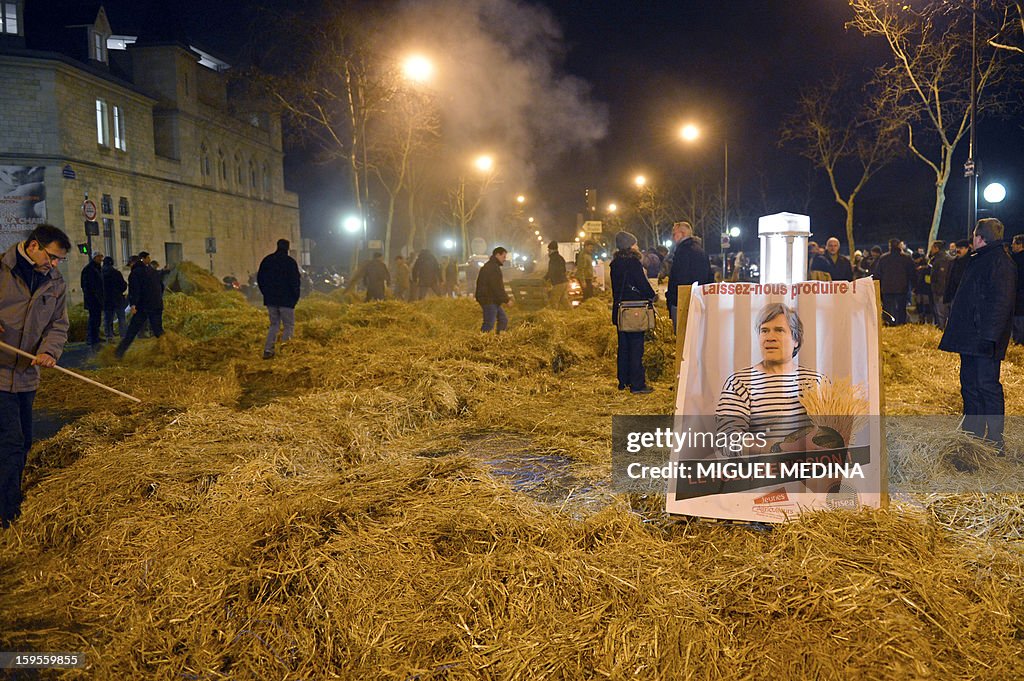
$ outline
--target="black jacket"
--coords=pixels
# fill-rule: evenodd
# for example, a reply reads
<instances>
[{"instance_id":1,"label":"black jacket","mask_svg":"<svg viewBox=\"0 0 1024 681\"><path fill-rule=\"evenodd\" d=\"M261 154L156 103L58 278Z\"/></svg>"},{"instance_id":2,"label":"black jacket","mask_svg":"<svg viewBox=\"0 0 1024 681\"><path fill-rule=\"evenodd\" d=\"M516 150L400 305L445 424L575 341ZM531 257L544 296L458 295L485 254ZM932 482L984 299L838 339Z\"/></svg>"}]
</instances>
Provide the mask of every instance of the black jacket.
<instances>
[{"instance_id":1,"label":"black jacket","mask_svg":"<svg viewBox=\"0 0 1024 681\"><path fill-rule=\"evenodd\" d=\"M363 273L363 278L368 294L383 298L386 287L390 282L390 275L387 267L382 259L373 259L367 263Z\"/></svg>"},{"instance_id":2,"label":"black jacket","mask_svg":"<svg viewBox=\"0 0 1024 681\"><path fill-rule=\"evenodd\" d=\"M889 251L881 256L875 266L874 276L880 281L880 294L887 295L904 294L910 291L913 284L916 280L916 265L910 257L900 252Z\"/></svg>"},{"instance_id":3,"label":"black jacket","mask_svg":"<svg viewBox=\"0 0 1024 681\"><path fill-rule=\"evenodd\" d=\"M85 309L94 311L103 309L104 299L104 290L101 266L92 261L90 261L81 272L81 287L83 294Z\"/></svg>"},{"instance_id":4,"label":"black jacket","mask_svg":"<svg viewBox=\"0 0 1024 681\"><path fill-rule=\"evenodd\" d=\"M556 251L549 252L549 263L547 272L544 277L544 280L549 282L553 285L561 284L567 282L566 265L564 258Z\"/></svg>"},{"instance_id":5,"label":"black jacket","mask_svg":"<svg viewBox=\"0 0 1024 681\"><path fill-rule=\"evenodd\" d=\"M1024 251L1017 253L1012 253L1011 256L1017 268L1017 281L1016 300L1014 312L1014 316L1024 316L1024 286Z\"/></svg>"},{"instance_id":6,"label":"black jacket","mask_svg":"<svg viewBox=\"0 0 1024 681\"><path fill-rule=\"evenodd\" d=\"M475 298L481 305L494 304L500 305L508 302L509 298L504 288L500 262L492 255L488 261L479 269L476 285Z\"/></svg>"},{"instance_id":7,"label":"black jacket","mask_svg":"<svg viewBox=\"0 0 1024 681\"><path fill-rule=\"evenodd\" d=\"M949 320L939 345L939 350L1000 360L1004 359L1011 333L1011 326L1017 287L1017 271L1013 261L1004 249L1002 239L984 246L967 257L968 262L962 279L957 289L949 314Z\"/></svg>"},{"instance_id":8,"label":"black jacket","mask_svg":"<svg viewBox=\"0 0 1024 681\"><path fill-rule=\"evenodd\" d=\"M127 284L123 276L119 270L113 267L104 267L102 271L102 277L104 296L104 309L111 310L119 308L123 309L125 305L125 301L124 294L127 289Z\"/></svg>"},{"instance_id":9,"label":"black jacket","mask_svg":"<svg viewBox=\"0 0 1024 681\"><path fill-rule=\"evenodd\" d=\"M825 254L816 256L811 265L811 271L820 271L829 274L833 281L853 281L853 271L850 259L844 255L838 254L835 263L832 259L826 252Z\"/></svg>"},{"instance_id":10,"label":"black jacket","mask_svg":"<svg viewBox=\"0 0 1024 681\"><path fill-rule=\"evenodd\" d=\"M160 273L141 261L133 266L128 279L128 291L129 303L137 309L156 310L163 310L163 288Z\"/></svg>"},{"instance_id":11,"label":"black jacket","mask_svg":"<svg viewBox=\"0 0 1024 681\"><path fill-rule=\"evenodd\" d=\"M412 281L416 286L425 287L433 287L439 284L441 280L440 266L435 256L429 250L422 250L418 256L412 268Z\"/></svg>"},{"instance_id":12,"label":"black jacket","mask_svg":"<svg viewBox=\"0 0 1024 681\"><path fill-rule=\"evenodd\" d=\"M688 238L679 242L674 249L666 296L667 303L671 306L677 306L677 293L678 286L696 283L701 285L715 282L708 257L700 246L693 238Z\"/></svg>"},{"instance_id":13,"label":"black jacket","mask_svg":"<svg viewBox=\"0 0 1024 681\"><path fill-rule=\"evenodd\" d=\"M294 308L300 298L302 281L296 261L284 250L279 250L267 256L262 260L257 273L257 283L263 296L263 302L266 307L277 307Z\"/></svg>"},{"instance_id":14,"label":"black jacket","mask_svg":"<svg viewBox=\"0 0 1024 681\"><path fill-rule=\"evenodd\" d=\"M943 302L947 304L951 304L955 296L956 291L961 281L969 260L971 253L969 252L963 256L958 256L953 259L950 266L945 290L943 296Z\"/></svg>"},{"instance_id":15,"label":"black jacket","mask_svg":"<svg viewBox=\"0 0 1024 681\"><path fill-rule=\"evenodd\" d=\"M610 277L613 295L612 318L612 323L616 325L619 305L621 301L653 300L657 294L651 286L642 263L640 254L632 250L626 251L621 250L616 252L610 266Z\"/></svg>"},{"instance_id":16,"label":"black jacket","mask_svg":"<svg viewBox=\"0 0 1024 681\"><path fill-rule=\"evenodd\" d=\"M937 299L941 298L945 293L953 261L946 251L942 250L932 256L929 260L931 267L931 287L933 296Z\"/></svg>"}]
</instances>

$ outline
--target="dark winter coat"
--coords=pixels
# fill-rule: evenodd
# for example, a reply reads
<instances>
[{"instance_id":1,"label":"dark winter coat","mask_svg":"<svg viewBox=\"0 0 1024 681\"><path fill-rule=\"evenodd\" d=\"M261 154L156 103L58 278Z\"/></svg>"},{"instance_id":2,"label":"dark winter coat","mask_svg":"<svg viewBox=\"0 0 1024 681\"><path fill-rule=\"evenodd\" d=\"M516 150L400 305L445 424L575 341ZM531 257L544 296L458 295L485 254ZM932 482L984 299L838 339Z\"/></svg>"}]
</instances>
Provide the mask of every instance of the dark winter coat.
<instances>
[{"instance_id":1,"label":"dark winter coat","mask_svg":"<svg viewBox=\"0 0 1024 681\"><path fill-rule=\"evenodd\" d=\"M939 345L940 350L968 355L1002 360L1005 356L1011 333L1011 325L1017 289L1017 270L1013 261L1004 249L1002 240L996 240L967 256L968 262L962 279L957 289L949 314L948 322Z\"/></svg>"},{"instance_id":2,"label":"dark winter coat","mask_svg":"<svg viewBox=\"0 0 1024 681\"><path fill-rule=\"evenodd\" d=\"M657 278L661 268L662 259L656 250L650 249L644 253L641 259L641 262L645 269L648 278Z\"/></svg>"},{"instance_id":3,"label":"dark winter coat","mask_svg":"<svg viewBox=\"0 0 1024 681\"><path fill-rule=\"evenodd\" d=\"M549 252L549 263L547 272L543 279L554 285L565 283L567 282L566 267L566 263L563 257L556 251Z\"/></svg>"},{"instance_id":4,"label":"dark winter coat","mask_svg":"<svg viewBox=\"0 0 1024 681\"><path fill-rule=\"evenodd\" d=\"M672 264L669 275L668 288L666 295L666 300L669 306L677 306L678 286L696 283L700 285L714 283L714 277L708 257L698 243L692 238L686 238L679 242L673 251Z\"/></svg>"},{"instance_id":5,"label":"dark winter coat","mask_svg":"<svg viewBox=\"0 0 1024 681\"><path fill-rule=\"evenodd\" d=\"M838 253L836 261L833 261L830 254L826 253L821 255L816 256L811 265L811 271L820 271L829 274L832 281L853 281L853 271L852 264L849 258Z\"/></svg>"},{"instance_id":6,"label":"dark winter coat","mask_svg":"<svg viewBox=\"0 0 1024 681\"><path fill-rule=\"evenodd\" d=\"M610 277L613 296L612 317L612 323L617 325L619 304L623 301L652 300L656 297L656 293L649 282L639 254L631 250L621 250L616 252L610 266Z\"/></svg>"},{"instance_id":7,"label":"dark winter coat","mask_svg":"<svg viewBox=\"0 0 1024 681\"><path fill-rule=\"evenodd\" d=\"M101 266L93 261L90 261L81 272L81 285L84 301L84 306L87 310L94 311L102 311L104 304L104 290Z\"/></svg>"},{"instance_id":8,"label":"dark winter coat","mask_svg":"<svg viewBox=\"0 0 1024 681\"><path fill-rule=\"evenodd\" d=\"M508 302L509 298L504 288L503 278L501 270L501 263L492 255L488 261L480 268L477 278L475 296L476 300L482 305L495 304L500 305Z\"/></svg>"},{"instance_id":9,"label":"dark winter coat","mask_svg":"<svg viewBox=\"0 0 1024 681\"><path fill-rule=\"evenodd\" d=\"M936 300L940 299L944 296L949 278L953 260L945 250L941 250L930 258L931 270L931 285L932 293Z\"/></svg>"},{"instance_id":10,"label":"dark winter coat","mask_svg":"<svg viewBox=\"0 0 1024 681\"><path fill-rule=\"evenodd\" d=\"M882 255L878 260L875 267L874 276L880 281L880 292L884 295L904 294L910 291L912 286L916 280L916 265L910 257L903 253L891 251Z\"/></svg>"},{"instance_id":11,"label":"dark winter coat","mask_svg":"<svg viewBox=\"0 0 1024 681\"><path fill-rule=\"evenodd\" d=\"M421 251L412 268L412 280L415 285L421 287L433 287L438 285L441 280L440 266L435 256L428 250Z\"/></svg>"},{"instance_id":12,"label":"dark winter coat","mask_svg":"<svg viewBox=\"0 0 1024 681\"><path fill-rule=\"evenodd\" d=\"M367 291L368 298L384 299L386 287L390 284L390 275L387 267L382 259L374 259L367 263L363 274L363 278Z\"/></svg>"},{"instance_id":13,"label":"dark winter coat","mask_svg":"<svg viewBox=\"0 0 1024 681\"><path fill-rule=\"evenodd\" d=\"M163 288L160 273L140 261L133 266L128 279L128 291L129 303L138 310L163 310Z\"/></svg>"},{"instance_id":14,"label":"dark winter coat","mask_svg":"<svg viewBox=\"0 0 1024 681\"><path fill-rule=\"evenodd\" d=\"M278 250L262 259L257 274L257 283L263 296L263 304L267 307L277 307L294 308L298 303L301 293L302 280L297 263L285 250Z\"/></svg>"},{"instance_id":15,"label":"dark winter coat","mask_svg":"<svg viewBox=\"0 0 1024 681\"><path fill-rule=\"evenodd\" d=\"M125 299L124 294L127 289L127 283L119 270L112 266L108 267L104 266L102 273L104 309L109 310L123 309L125 306Z\"/></svg>"},{"instance_id":16,"label":"dark winter coat","mask_svg":"<svg viewBox=\"0 0 1024 681\"><path fill-rule=\"evenodd\" d=\"M1024 250L1023 252L1010 254L1017 268L1018 277L1017 281L1016 300L1014 312L1014 316L1024 316Z\"/></svg>"},{"instance_id":17,"label":"dark winter coat","mask_svg":"<svg viewBox=\"0 0 1024 681\"><path fill-rule=\"evenodd\" d=\"M968 264L971 253L969 252L963 256L958 256L952 260L943 297L943 302L947 304L951 304L955 296L956 291L962 279L964 273Z\"/></svg>"}]
</instances>

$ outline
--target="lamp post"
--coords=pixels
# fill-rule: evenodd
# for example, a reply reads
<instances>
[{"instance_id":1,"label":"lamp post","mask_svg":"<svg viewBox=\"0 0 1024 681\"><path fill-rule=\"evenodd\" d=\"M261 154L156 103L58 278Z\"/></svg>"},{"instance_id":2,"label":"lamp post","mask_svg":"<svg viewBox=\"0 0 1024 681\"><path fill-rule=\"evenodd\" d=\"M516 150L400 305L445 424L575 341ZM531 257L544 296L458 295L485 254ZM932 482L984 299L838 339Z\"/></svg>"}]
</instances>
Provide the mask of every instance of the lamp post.
<instances>
[{"instance_id":1,"label":"lamp post","mask_svg":"<svg viewBox=\"0 0 1024 681\"><path fill-rule=\"evenodd\" d=\"M721 236L726 236L728 233L728 216L729 212L728 208L729 166L729 150L728 139L722 138L724 149L724 169L722 203L722 211ZM683 126L680 131L680 137L687 142L694 142L702 135L701 130L695 125L691 123ZM723 257L724 260L724 249L722 249Z\"/></svg>"},{"instance_id":2,"label":"lamp post","mask_svg":"<svg viewBox=\"0 0 1024 681\"><path fill-rule=\"evenodd\" d=\"M977 186L978 174L975 158L977 97L977 36L976 32L977 16L977 0L972 0L972 28L969 123L969 138L968 157L965 163L965 175L968 179L968 215L967 236L970 240L977 219L977 205L978 193Z\"/></svg>"}]
</instances>

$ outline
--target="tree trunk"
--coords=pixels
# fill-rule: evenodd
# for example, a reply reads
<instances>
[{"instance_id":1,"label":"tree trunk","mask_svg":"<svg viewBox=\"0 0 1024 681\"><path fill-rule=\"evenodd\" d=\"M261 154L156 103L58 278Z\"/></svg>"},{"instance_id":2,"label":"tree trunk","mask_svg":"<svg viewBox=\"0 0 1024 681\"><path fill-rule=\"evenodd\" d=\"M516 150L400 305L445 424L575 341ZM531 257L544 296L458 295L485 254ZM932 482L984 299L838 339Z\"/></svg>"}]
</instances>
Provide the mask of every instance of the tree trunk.
<instances>
[{"instance_id":1,"label":"tree trunk","mask_svg":"<svg viewBox=\"0 0 1024 681\"><path fill-rule=\"evenodd\" d=\"M952 155L955 149L955 145L943 147L941 170L936 179L936 191L935 206L932 221L926 246L937 239L945 198L945 188L947 184L951 173L952 165Z\"/></svg>"},{"instance_id":2,"label":"tree trunk","mask_svg":"<svg viewBox=\"0 0 1024 681\"><path fill-rule=\"evenodd\" d=\"M855 250L854 231L854 221L853 217L854 213L854 199L852 195L849 200L843 205L846 210L846 219L845 221L846 233L851 261Z\"/></svg>"},{"instance_id":3,"label":"tree trunk","mask_svg":"<svg viewBox=\"0 0 1024 681\"><path fill-rule=\"evenodd\" d=\"M415 239L417 232L417 223L415 213L415 192L410 189L407 203L409 222L409 231L406 242L407 255L411 260L415 245Z\"/></svg>"}]
</instances>

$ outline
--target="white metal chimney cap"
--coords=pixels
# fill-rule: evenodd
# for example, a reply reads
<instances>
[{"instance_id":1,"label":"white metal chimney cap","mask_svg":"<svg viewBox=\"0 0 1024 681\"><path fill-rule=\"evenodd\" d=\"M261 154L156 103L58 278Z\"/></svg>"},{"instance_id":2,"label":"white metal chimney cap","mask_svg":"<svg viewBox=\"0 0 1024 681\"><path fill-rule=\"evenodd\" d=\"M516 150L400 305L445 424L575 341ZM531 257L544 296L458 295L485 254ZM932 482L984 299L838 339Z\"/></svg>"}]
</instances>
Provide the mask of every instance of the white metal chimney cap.
<instances>
[{"instance_id":1,"label":"white metal chimney cap","mask_svg":"<svg viewBox=\"0 0 1024 681\"><path fill-rule=\"evenodd\" d=\"M809 216L786 212L782 212L773 215L763 216L758 219L758 236L776 234L798 236L811 236Z\"/></svg>"}]
</instances>

